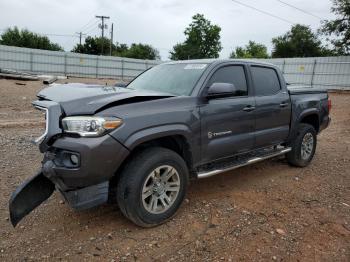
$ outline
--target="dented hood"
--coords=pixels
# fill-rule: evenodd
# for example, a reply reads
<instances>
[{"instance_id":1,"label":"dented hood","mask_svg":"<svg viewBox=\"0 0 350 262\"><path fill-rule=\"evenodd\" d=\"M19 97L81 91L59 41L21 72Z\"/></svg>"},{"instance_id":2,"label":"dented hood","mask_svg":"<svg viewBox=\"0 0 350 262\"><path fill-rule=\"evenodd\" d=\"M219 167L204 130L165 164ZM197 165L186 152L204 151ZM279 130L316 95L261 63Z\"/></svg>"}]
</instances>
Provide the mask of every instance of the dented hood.
<instances>
[{"instance_id":1,"label":"dented hood","mask_svg":"<svg viewBox=\"0 0 350 262\"><path fill-rule=\"evenodd\" d=\"M119 105L153 100L171 97L175 96L171 94L145 90L141 91L125 88L115 87L111 86L93 85L75 83L73 84L58 84L45 88L38 93L38 97L41 99L53 101L60 104L66 115L76 115L81 114L86 115L93 114L106 108Z\"/></svg>"}]
</instances>

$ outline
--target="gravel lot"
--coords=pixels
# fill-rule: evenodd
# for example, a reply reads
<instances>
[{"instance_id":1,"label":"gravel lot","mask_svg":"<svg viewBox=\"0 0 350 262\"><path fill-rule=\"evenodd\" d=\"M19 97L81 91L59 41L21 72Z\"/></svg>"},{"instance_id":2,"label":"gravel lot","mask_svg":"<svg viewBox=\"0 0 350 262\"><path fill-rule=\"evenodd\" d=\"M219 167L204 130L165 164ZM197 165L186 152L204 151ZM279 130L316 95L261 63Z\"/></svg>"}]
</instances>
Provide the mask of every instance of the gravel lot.
<instances>
[{"instance_id":1,"label":"gravel lot","mask_svg":"<svg viewBox=\"0 0 350 262\"><path fill-rule=\"evenodd\" d=\"M283 158L277 158L204 180L196 181L190 186L187 198L174 219L159 227L148 229L139 228L124 218L115 205L105 205L91 210L80 212L73 212L57 192L13 229L9 221L8 200L12 191L25 179L31 177L40 166L41 156L35 146L29 141L40 133L38 123L40 116L31 106L31 102L42 85L38 82L0 80L0 261L60 260L69 261L188 261L327 261L350 261L350 93L331 94L333 105L331 126L319 136L317 152L311 165L303 169L290 167ZM61 81L96 82L97 80L70 79ZM98 80L99 83L114 82L110 80Z\"/></svg>"}]
</instances>

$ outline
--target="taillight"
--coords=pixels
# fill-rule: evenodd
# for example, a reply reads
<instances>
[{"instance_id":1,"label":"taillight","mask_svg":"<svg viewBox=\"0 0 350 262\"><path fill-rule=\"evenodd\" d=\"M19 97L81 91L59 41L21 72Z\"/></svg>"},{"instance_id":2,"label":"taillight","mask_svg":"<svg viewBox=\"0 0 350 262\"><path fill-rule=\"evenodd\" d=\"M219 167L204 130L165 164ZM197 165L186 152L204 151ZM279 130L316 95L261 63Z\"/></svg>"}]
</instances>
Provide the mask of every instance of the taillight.
<instances>
[{"instance_id":1,"label":"taillight","mask_svg":"<svg viewBox=\"0 0 350 262\"><path fill-rule=\"evenodd\" d=\"M328 113L330 113L332 107L332 103L330 98L328 98Z\"/></svg>"}]
</instances>

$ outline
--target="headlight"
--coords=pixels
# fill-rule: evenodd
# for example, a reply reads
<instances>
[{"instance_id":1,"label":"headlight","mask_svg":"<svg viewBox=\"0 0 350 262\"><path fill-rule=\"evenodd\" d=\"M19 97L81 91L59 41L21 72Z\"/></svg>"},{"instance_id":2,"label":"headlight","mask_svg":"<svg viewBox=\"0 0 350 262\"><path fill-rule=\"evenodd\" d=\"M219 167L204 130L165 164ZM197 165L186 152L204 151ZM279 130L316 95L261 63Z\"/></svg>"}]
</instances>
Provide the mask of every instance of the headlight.
<instances>
[{"instance_id":1,"label":"headlight","mask_svg":"<svg viewBox=\"0 0 350 262\"><path fill-rule=\"evenodd\" d=\"M74 116L70 117L67 117L62 120L62 124L64 132L69 133L73 133L78 134L85 137L95 137L103 135L109 131L117 128L123 124L122 120L117 118L107 118L95 116Z\"/></svg>"}]
</instances>

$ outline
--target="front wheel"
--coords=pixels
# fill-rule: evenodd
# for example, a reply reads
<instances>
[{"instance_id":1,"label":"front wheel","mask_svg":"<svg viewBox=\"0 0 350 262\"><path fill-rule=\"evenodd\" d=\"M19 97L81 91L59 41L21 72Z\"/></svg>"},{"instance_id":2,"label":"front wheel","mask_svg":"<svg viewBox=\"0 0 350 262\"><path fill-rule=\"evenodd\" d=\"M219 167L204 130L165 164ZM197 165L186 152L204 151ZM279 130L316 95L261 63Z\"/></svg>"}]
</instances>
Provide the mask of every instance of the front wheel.
<instances>
[{"instance_id":1,"label":"front wheel","mask_svg":"<svg viewBox=\"0 0 350 262\"><path fill-rule=\"evenodd\" d=\"M117 198L118 204L123 214L137 225L145 227L150 227L158 225L165 222L175 214L182 202L186 193L188 181L188 170L185 161L175 152L165 148L155 147L143 150L134 156L126 165L121 174L117 189Z\"/></svg>"},{"instance_id":2,"label":"front wheel","mask_svg":"<svg viewBox=\"0 0 350 262\"><path fill-rule=\"evenodd\" d=\"M300 167L304 167L308 165L312 160L315 153L317 141L317 136L316 131L314 127L308 124L300 124L299 129L296 136L293 140L291 144L292 149L287 155L287 159L289 164Z\"/></svg>"}]
</instances>

